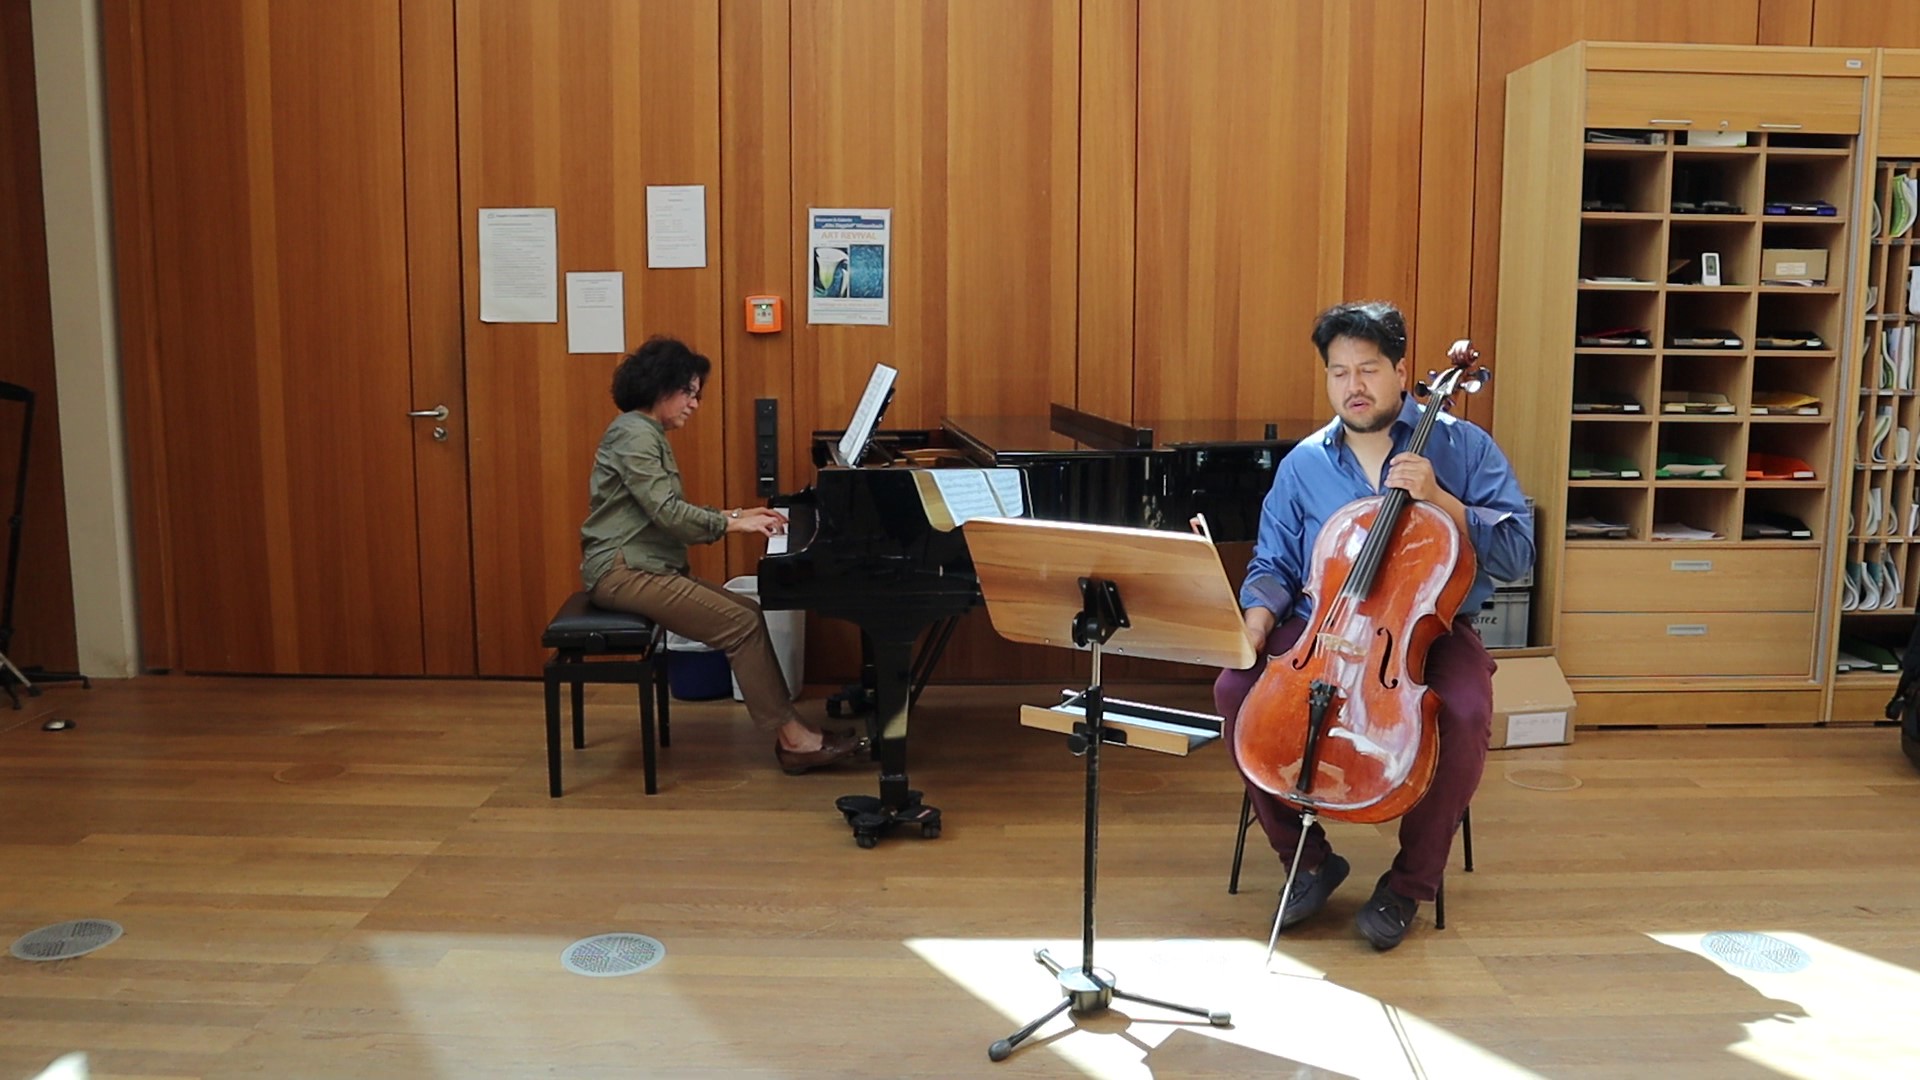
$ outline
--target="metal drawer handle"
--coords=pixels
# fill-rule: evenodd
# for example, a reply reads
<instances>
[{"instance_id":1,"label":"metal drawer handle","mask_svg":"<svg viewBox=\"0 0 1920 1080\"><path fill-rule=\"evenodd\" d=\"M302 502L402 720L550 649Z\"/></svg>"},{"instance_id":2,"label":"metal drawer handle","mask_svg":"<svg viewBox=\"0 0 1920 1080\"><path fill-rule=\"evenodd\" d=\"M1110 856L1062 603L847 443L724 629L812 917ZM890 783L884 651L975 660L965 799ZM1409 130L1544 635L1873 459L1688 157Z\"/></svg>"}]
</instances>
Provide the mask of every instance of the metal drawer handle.
<instances>
[{"instance_id":1,"label":"metal drawer handle","mask_svg":"<svg viewBox=\"0 0 1920 1080\"><path fill-rule=\"evenodd\" d=\"M1694 122L1689 119L1663 119L1655 118L1648 121L1649 125L1674 125L1689 126Z\"/></svg>"},{"instance_id":2,"label":"metal drawer handle","mask_svg":"<svg viewBox=\"0 0 1920 1080\"><path fill-rule=\"evenodd\" d=\"M1670 562L1670 569L1675 572L1710 572L1713 568L1713 560L1699 559L1677 559Z\"/></svg>"},{"instance_id":3,"label":"metal drawer handle","mask_svg":"<svg viewBox=\"0 0 1920 1080\"><path fill-rule=\"evenodd\" d=\"M1706 636L1708 632L1707 626L1703 624L1669 624L1666 628L1666 633L1670 636Z\"/></svg>"},{"instance_id":4,"label":"metal drawer handle","mask_svg":"<svg viewBox=\"0 0 1920 1080\"><path fill-rule=\"evenodd\" d=\"M1764 122L1759 124L1759 128L1773 130L1800 130L1805 125L1798 123L1766 123Z\"/></svg>"}]
</instances>

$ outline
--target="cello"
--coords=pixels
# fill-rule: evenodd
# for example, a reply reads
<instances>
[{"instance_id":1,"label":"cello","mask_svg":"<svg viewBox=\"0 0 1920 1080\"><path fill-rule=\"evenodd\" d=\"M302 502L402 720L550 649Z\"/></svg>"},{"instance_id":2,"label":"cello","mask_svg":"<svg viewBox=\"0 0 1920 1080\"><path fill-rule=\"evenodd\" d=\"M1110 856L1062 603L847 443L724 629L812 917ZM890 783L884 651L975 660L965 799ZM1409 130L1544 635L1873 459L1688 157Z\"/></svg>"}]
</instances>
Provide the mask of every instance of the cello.
<instances>
[{"instance_id":1,"label":"cello","mask_svg":"<svg viewBox=\"0 0 1920 1080\"><path fill-rule=\"evenodd\" d=\"M1437 765L1439 697L1423 681L1427 650L1449 627L1475 580L1478 562L1471 546L1449 514L1397 487L1349 503L1327 519L1314 545L1305 593L1314 598L1314 616L1286 654L1271 657L1237 714L1233 750L1245 779L1303 813L1300 838L1281 897L1290 895L1308 830L1316 817L1360 823L1380 823L1400 816L1424 798ZM1477 392L1487 376L1474 349L1455 347L1448 368L1413 389L1427 391L1422 414L1405 452L1423 454L1434 424L1456 391Z\"/></svg>"}]
</instances>

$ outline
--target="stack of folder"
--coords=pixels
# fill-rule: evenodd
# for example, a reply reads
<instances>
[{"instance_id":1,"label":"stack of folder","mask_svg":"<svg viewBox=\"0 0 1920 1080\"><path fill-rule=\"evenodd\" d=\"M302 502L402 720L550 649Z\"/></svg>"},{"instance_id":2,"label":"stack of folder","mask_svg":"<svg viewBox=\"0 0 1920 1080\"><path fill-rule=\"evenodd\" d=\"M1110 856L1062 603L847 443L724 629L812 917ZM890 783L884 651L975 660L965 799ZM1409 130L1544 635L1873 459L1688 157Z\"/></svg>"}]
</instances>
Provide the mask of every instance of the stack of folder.
<instances>
[{"instance_id":1,"label":"stack of folder","mask_svg":"<svg viewBox=\"0 0 1920 1080\"><path fill-rule=\"evenodd\" d=\"M1819 415L1822 400L1817 396L1799 391L1755 389L1752 394L1751 411L1757 415Z\"/></svg>"},{"instance_id":2,"label":"stack of folder","mask_svg":"<svg viewBox=\"0 0 1920 1080\"><path fill-rule=\"evenodd\" d=\"M1726 394L1714 391L1694 390L1663 390L1660 395L1662 412L1669 414L1733 414L1736 410Z\"/></svg>"},{"instance_id":3,"label":"stack of folder","mask_svg":"<svg viewBox=\"0 0 1920 1080\"><path fill-rule=\"evenodd\" d=\"M1890 550L1870 555L1862 560L1848 562L1843 582L1842 611L1888 610L1902 607L1904 584L1898 561Z\"/></svg>"},{"instance_id":4,"label":"stack of folder","mask_svg":"<svg viewBox=\"0 0 1920 1080\"><path fill-rule=\"evenodd\" d=\"M1836 663L1837 671L1874 671L1896 673L1901 670L1901 656L1893 650L1854 636L1849 635L1841 637Z\"/></svg>"},{"instance_id":5,"label":"stack of folder","mask_svg":"<svg viewBox=\"0 0 1920 1080\"><path fill-rule=\"evenodd\" d=\"M1742 538L1749 540L1776 539L1812 539L1812 530L1800 519L1783 513L1749 508L1746 513L1742 529Z\"/></svg>"}]
</instances>

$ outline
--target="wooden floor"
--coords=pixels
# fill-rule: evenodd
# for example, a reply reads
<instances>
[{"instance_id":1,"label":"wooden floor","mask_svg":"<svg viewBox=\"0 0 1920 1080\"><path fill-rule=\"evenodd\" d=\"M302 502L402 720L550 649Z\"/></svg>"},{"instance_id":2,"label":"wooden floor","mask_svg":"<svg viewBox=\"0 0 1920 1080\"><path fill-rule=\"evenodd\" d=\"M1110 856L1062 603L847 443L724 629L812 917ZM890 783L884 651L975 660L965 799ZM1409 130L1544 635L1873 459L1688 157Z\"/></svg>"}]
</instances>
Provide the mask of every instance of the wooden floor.
<instances>
[{"instance_id":1,"label":"wooden floor","mask_svg":"<svg viewBox=\"0 0 1920 1080\"><path fill-rule=\"evenodd\" d=\"M786 778L734 704L678 704L658 797L642 797L632 699L613 687L589 695L589 749L567 752L569 794L547 798L537 685L501 682L214 680L162 677L51 690L24 712L0 715L0 937L79 917L115 920L125 936L89 956L45 964L0 957L0 1080L31 1076L64 1052L83 1050L98 1077L1471 1077L1882 1077L1915 1074L1920 1043L1920 781L1890 728L1583 732L1574 747L1495 752L1473 809L1477 872L1449 874L1449 927L1435 931L1429 906L1399 951L1374 954L1350 922L1393 850L1390 828L1333 827L1355 873L1320 918L1287 933L1271 970L1261 963L1279 870L1256 830L1242 894L1225 892L1240 787L1219 745L1186 759L1116 748L1104 756L1097 960L1135 992L1233 1012L1222 1030L1143 1004L1051 1024L1005 1063L989 1065L986 1047L1056 1001L1055 983L1031 958L1037 945L1078 963L1083 772L1059 736L1017 726L1012 705L1046 690L934 688L916 715L913 780L947 816L942 838L897 837L860 851L832 805L836 795L873 790L866 769ZM655 936L667 953L653 969L621 978L582 978L559 963L569 942L614 930ZM1800 950L1800 970L1767 974L1716 957L1707 934L1760 932ZM1156 699L1196 707L1206 699L1190 685ZM49 714L76 721L66 732L40 730Z\"/></svg>"}]
</instances>

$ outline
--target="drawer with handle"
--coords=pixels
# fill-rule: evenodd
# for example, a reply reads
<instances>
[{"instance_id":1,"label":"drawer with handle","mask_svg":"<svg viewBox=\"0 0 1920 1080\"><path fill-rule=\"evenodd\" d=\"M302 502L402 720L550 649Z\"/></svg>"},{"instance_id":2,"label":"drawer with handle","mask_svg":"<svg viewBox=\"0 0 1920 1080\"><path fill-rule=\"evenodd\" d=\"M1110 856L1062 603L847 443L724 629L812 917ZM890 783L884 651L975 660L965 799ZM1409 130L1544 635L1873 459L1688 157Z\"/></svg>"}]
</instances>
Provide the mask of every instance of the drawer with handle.
<instances>
[{"instance_id":1,"label":"drawer with handle","mask_svg":"<svg viewBox=\"0 0 1920 1080\"><path fill-rule=\"evenodd\" d=\"M1767 676L1808 676L1811 668L1816 619L1814 613L1728 612L1691 612L1683 613L1569 613L1562 616L1558 656L1568 677Z\"/></svg>"},{"instance_id":2,"label":"drawer with handle","mask_svg":"<svg viewBox=\"0 0 1920 1080\"><path fill-rule=\"evenodd\" d=\"M1571 549L1566 552L1561 604L1562 612L1643 612L1746 611L1810 612L1816 609L1821 552L1811 547L1804 550L1654 549L1603 550Z\"/></svg>"}]
</instances>

